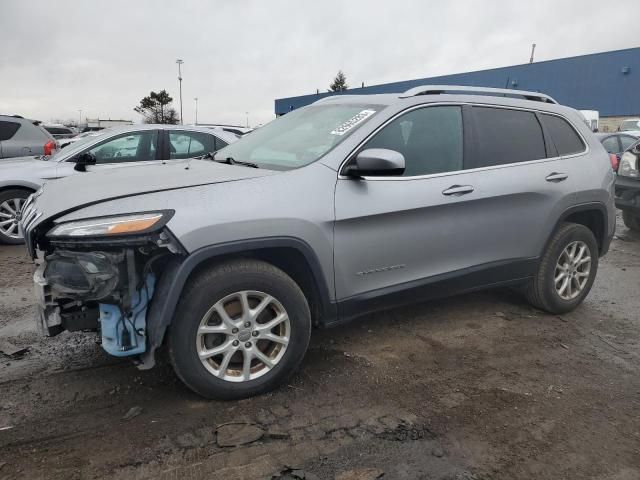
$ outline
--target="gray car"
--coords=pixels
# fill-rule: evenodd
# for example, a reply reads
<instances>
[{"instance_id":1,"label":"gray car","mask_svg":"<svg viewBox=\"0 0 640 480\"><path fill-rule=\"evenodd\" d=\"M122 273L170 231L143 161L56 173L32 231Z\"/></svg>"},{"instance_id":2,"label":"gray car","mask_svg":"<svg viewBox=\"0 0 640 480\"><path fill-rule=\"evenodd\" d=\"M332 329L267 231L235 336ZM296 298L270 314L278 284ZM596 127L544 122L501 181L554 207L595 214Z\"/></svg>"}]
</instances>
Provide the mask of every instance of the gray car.
<instances>
[{"instance_id":1,"label":"gray car","mask_svg":"<svg viewBox=\"0 0 640 480\"><path fill-rule=\"evenodd\" d=\"M608 155L577 112L540 93L427 85L399 94L330 97L285 115L218 152L213 158L70 177L47 185L30 198L22 220L29 250L39 264L34 278L39 295L38 322L47 335L76 330L99 330L103 348L112 355L132 357L143 369L154 365L154 351L164 344L177 375L194 391L206 397L233 399L266 392L284 381L304 359L313 326L335 325L372 311L457 293L505 285L520 286L535 307L558 314L573 310L585 299L595 279L599 257L606 253L615 229L614 176Z\"/></svg>"},{"instance_id":2,"label":"gray car","mask_svg":"<svg viewBox=\"0 0 640 480\"><path fill-rule=\"evenodd\" d=\"M27 197L40 188L45 181L85 172L97 172L118 168L154 164L202 155L220 149L238 139L235 135L218 129L164 125L133 125L102 130L84 138L49 157L45 155L14 158L0 163L0 242L13 244L22 243L22 235L18 227L22 206ZM73 199L73 191L69 196Z\"/></svg>"},{"instance_id":3,"label":"gray car","mask_svg":"<svg viewBox=\"0 0 640 480\"><path fill-rule=\"evenodd\" d=\"M28 155L52 155L58 147L55 138L41 126L40 122L23 118L19 116L0 115L0 165L6 159L14 157L20 157Z\"/></svg>"}]
</instances>

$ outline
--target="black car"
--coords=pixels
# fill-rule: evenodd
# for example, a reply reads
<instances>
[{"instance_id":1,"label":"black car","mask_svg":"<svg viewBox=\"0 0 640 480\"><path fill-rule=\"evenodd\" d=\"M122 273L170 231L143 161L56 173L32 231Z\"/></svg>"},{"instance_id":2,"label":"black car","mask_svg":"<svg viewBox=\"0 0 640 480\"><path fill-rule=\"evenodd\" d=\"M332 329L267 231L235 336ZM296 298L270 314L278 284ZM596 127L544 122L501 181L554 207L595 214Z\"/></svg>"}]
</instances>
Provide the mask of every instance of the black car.
<instances>
[{"instance_id":1,"label":"black car","mask_svg":"<svg viewBox=\"0 0 640 480\"><path fill-rule=\"evenodd\" d=\"M622 210L624 223L629 229L640 232L640 141L635 141L620 157L620 161L615 186L615 201L616 207Z\"/></svg>"}]
</instances>

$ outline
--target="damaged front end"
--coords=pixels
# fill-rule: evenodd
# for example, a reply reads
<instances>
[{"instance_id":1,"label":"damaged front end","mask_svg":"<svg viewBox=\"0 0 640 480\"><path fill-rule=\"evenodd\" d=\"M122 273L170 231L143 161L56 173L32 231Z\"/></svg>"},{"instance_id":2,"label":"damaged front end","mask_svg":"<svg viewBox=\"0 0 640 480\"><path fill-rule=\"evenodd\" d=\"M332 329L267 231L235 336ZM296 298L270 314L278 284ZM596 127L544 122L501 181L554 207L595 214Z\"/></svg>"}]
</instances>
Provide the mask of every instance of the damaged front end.
<instances>
[{"instance_id":1,"label":"damaged front end","mask_svg":"<svg viewBox=\"0 0 640 480\"><path fill-rule=\"evenodd\" d=\"M25 235L32 244L34 255L39 257L39 265L34 275L34 280L38 305L37 321L43 333L50 337L65 331L98 331L102 346L110 355L134 357L148 367L153 366L153 352L147 337L147 318L156 287L156 280L169 264L177 263L184 252L179 243L165 226L174 212L165 211L124 215L43 225Z\"/></svg>"}]
</instances>

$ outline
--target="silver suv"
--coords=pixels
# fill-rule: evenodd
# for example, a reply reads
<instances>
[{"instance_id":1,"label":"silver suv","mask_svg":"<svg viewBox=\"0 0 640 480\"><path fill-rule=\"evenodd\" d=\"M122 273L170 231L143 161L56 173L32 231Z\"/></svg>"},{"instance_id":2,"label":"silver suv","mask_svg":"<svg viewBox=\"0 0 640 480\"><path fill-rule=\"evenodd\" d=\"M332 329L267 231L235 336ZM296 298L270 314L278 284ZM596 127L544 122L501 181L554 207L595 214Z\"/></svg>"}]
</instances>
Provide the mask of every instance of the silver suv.
<instances>
[{"instance_id":1,"label":"silver suv","mask_svg":"<svg viewBox=\"0 0 640 480\"><path fill-rule=\"evenodd\" d=\"M41 126L39 121L30 120L19 116L0 115L0 164L3 159L32 155L52 155L58 147L55 138Z\"/></svg>"},{"instance_id":2,"label":"silver suv","mask_svg":"<svg viewBox=\"0 0 640 480\"><path fill-rule=\"evenodd\" d=\"M34 279L40 295L38 322L48 336L67 330L99 330L103 348L112 355L133 357L142 369L153 367L155 350L164 344L177 375L194 391L206 397L233 399L266 392L284 381L302 361L314 326L333 325L376 310L462 292L505 285L521 286L532 305L556 315L576 308L591 290L600 257L606 253L614 232L613 173L608 155L577 112L540 93L428 85L401 94L330 97L285 115L205 159L71 177L46 185L28 200L23 220L28 249L39 264Z\"/></svg>"}]
</instances>

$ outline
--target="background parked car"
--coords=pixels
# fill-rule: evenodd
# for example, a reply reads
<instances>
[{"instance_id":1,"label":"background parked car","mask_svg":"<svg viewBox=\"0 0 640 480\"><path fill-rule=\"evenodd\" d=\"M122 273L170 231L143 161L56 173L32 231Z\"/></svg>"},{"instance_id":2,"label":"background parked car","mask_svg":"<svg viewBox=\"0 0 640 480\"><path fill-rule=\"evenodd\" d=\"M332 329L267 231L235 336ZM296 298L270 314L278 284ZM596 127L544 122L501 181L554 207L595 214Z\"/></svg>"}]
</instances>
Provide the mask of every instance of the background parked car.
<instances>
[{"instance_id":1,"label":"background parked car","mask_svg":"<svg viewBox=\"0 0 640 480\"><path fill-rule=\"evenodd\" d=\"M608 153L616 155L620 161L620 155L638 140L639 135L635 135L628 133L596 133L596 135Z\"/></svg>"},{"instance_id":2,"label":"background parked car","mask_svg":"<svg viewBox=\"0 0 640 480\"><path fill-rule=\"evenodd\" d=\"M0 115L0 159L33 155L51 155L56 151L57 147L56 141L52 135L39 125L40 122L23 118L19 116L14 116Z\"/></svg>"},{"instance_id":3,"label":"background parked car","mask_svg":"<svg viewBox=\"0 0 640 480\"><path fill-rule=\"evenodd\" d=\"M227 132L197 127L161 125L134 125L130 126L106 129L84 138L49 157L22 157L0 163L0 242L14 244L22 243L23 237L18 228L22 207L26 199L43 185L45 181L68 176L83 171L99 171L113 168L158 163L168 160L190 158L218 150L238 139L235 135ZM90 162L85 165L79 159Z\"/></svg>"},{"instance_id":4,"label":"background parked car","mask_svg":"<svg viewBox=\"0 0 640 480\"><path fill-rule=\"evenodd\" d=\"M615 199L616 207L622 210L624 223L629 229L640 232L640 140L627 149L621 156L615 187Z\"/></svg>"},{"instance_id":5,"label":"background parked car","mask_svg":"<svg viewBox=\"0 0 640 480\"><path fill-rule=\"evenodd\" d=\"M640 118L630 118L623 121L619 127L619 131L633 134L640 137Z\"/></svg>"},{"instance_id":6,"label":"background parked car","mask_svg":"<svg viewBox=\"0 0 640 480\"><path fill-rule=\"evenodd\" d=\"M78 132L72 129L72 128L57 124L44 124L43 126L45 130L46 130L56 139L70 138L75 136Z\"/></svg>"}]
</instances>

